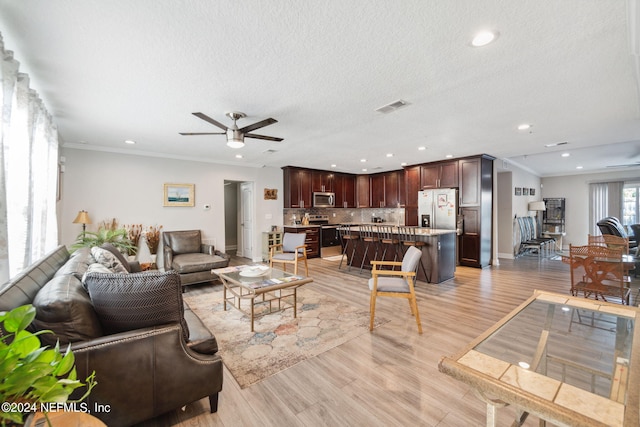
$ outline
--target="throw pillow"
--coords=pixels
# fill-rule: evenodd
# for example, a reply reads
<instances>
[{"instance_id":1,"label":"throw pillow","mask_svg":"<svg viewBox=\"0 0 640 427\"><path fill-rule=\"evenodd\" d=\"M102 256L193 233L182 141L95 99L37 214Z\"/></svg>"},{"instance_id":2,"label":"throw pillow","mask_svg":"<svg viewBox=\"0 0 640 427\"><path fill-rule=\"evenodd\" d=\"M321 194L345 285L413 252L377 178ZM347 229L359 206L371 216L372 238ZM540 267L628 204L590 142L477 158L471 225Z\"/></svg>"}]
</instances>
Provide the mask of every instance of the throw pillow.
<instances>
[{"instance_id":1,"label":"throw pillow","mask_svg":"<svg viewBox=\"0 0 640 427\"><path fill-rule=\"evenodd\" d=\"M182 297L182 288L179 274L174 271L162 272L156 270L130 274L118 274L86 273L85 282L95 310L105 331L109 333L121 332L158 325L176 322L182 324L185 340L190 336L184 317L184 309Z\"/></svg>"},{"instance_id":2,"label":"throw pillow","mask_svg":"<svg viewBox=\"0 0 640 427\"><path fill-rule=\"evenodd\" d=\"M58 339L62 345L78 341L83 341L103 336L102 328L87 292L73 274L57 276L47 282L36 295L32 303L36 310L36 316L30 327L36 330L52 330L54 334L46 333L39 336L44 345L54 345Z\"/></svg>"},{"instance_id":3,"label":"throw pillow","mask_svg":"<svg viewBox=\"0 0 640 427\"><path fill-rule=\"evenodd\" d=\"M108 250L98 247L92 247L91 252L96 261L106 267L114 273L128 273L127 269L123 265L114 254L113 254Z\"/></svg>"},{"instance_id":4,"label":"throw pillow","mask_svg":"<svg viewBox=\"0 0 640 427\"><path fill-rule=\"evenodd\" d=\"M129 273L131 273L131 268L128 261L125 257L115 246L110 243L105 243L100 246L100 247L104 249L109 251L111 253L117 258L127 271Z\"/></svg>"}]
</instances>

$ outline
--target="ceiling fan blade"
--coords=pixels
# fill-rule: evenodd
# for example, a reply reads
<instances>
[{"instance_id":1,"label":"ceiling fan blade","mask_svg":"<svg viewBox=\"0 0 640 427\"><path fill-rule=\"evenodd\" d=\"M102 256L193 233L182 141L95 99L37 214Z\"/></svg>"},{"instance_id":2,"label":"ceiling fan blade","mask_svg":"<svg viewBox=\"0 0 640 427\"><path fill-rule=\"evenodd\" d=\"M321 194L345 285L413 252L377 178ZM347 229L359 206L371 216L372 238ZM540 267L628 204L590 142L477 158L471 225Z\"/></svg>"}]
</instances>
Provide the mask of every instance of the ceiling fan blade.
<instances>
[{"instance_id":1,"label":"ceiling fan blade","mask_svg":"<svg viewBox=\"0 0 640 427\"><path fill-rule=\"evenodd\" d=\"M192 113L192 114L199 118L208 122L226 131L228 128L227 126L219 122L200 112Z\"/></svg>"},{"instance_id":2,"label":"ceiling fan blade","mask_svg":"<svg viewBox=\"0 0 640 427\"><path fill-rule=\"evenodd\" d=\"M225 135L226 133L226 132L208 133L185 133L181 132L178 134L187 136L202 135Z\"/></svg>"},{"instance_id":3,"label":"ceiling fan blade","mask_svg":"<svg viewBox=\"0 0 640 427\"><path fill-rule=\"evenodd\" d=\"M238 130L241 132L246 134L247 133L274 123L278 123L276 122L278 121L272 118L268 118L259 122L246 126Z\"/></svg>"},{"instance_id":4,"label":"ceiling fan blade","mask_svg":"<svg viewBox=\"0 0 640 427\"><path fill-rule=\"evenodd\" d=\"M278 142L283 141L283 138L274 137L262 135L254 134L244 134L244 136L250 138L261 139L265 140L274 141Z\"/></svg>"}]
</instances>

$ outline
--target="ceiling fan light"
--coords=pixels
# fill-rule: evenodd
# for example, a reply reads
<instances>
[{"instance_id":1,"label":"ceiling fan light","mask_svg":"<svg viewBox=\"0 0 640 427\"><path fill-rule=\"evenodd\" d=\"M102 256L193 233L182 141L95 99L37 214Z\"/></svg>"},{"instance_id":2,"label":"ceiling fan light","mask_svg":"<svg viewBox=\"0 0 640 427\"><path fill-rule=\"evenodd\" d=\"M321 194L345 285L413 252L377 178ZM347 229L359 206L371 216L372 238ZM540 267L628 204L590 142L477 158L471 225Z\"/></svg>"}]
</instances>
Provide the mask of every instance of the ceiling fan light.
<instances>
[{"instance_id":1,"label":"ceiling fan light","mask_svg":"<svg viewBox=\"0 0 640 427\"><path fill-rule=\"evenodd\" d=\"M231 148L238 149L244 147L245 144L244 143L242 139L229 139L227 142L227 146L228 146Z\"/></svg>"},{"instance_id":2,"label":"ceiling fan light","mask_svg":"<svg viewBox=\"0 0 640 427\"><path fill-rule=\"evenodd\" d=\"M237 149L244 147L244 135L236 129L230 128L227 131L227 145L232 148ZM234 124L235 126L235 121Z\"/></svg>"}]
</instances>

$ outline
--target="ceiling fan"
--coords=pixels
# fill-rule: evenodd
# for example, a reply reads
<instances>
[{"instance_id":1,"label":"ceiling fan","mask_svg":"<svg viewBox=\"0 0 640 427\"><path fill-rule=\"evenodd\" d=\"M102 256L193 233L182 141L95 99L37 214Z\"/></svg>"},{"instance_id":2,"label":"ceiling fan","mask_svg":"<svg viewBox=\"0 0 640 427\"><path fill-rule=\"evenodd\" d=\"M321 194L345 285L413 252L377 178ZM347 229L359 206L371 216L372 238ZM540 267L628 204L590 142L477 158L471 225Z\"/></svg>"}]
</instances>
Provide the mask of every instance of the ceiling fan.
<instances>
[{"instance_id":1,"label":"ceiling fan","mask_svg":"<svg viewBox=\"0 0 640 427\"><path fill-rule=\"evenodd\" d=\"M180 133L180 135L185 135L189 136L198 135L227 135L227 145L232 148L242 148L244 145L244 137L280 142L283 138L274 137L249 133L255 130L277 122L274 118L269 118L241 128L237 127L236 122L238 119L245 118L246 114L239 112L228 112L224 114L233 120L233 124L229 127L219 122L200 112L199 111L191 114L214 125L224 130L226 132L202 133Z\"/></svg>"}]
</instances>

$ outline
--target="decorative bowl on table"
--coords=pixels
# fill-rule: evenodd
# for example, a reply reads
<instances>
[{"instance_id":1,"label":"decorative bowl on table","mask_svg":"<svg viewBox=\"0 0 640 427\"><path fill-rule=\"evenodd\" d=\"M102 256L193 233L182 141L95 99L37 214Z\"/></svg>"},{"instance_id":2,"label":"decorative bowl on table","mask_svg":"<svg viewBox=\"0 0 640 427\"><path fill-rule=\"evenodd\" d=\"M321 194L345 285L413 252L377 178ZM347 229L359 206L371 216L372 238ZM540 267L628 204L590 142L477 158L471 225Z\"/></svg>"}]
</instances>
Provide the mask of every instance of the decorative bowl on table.
<instances>
[{"instance_id":1,"label":"decorative bowl on table","mask_svg":"<svg viewBox=\"0 0 640 427\"><path fill-rule=\"evenodd\" d=\"M270 270L268 266L251 266L246 268L245 268L239 272L239 275L243 277L258 277L263 275L269 272L269 270Z\"/></svg>"}]
</instances>

